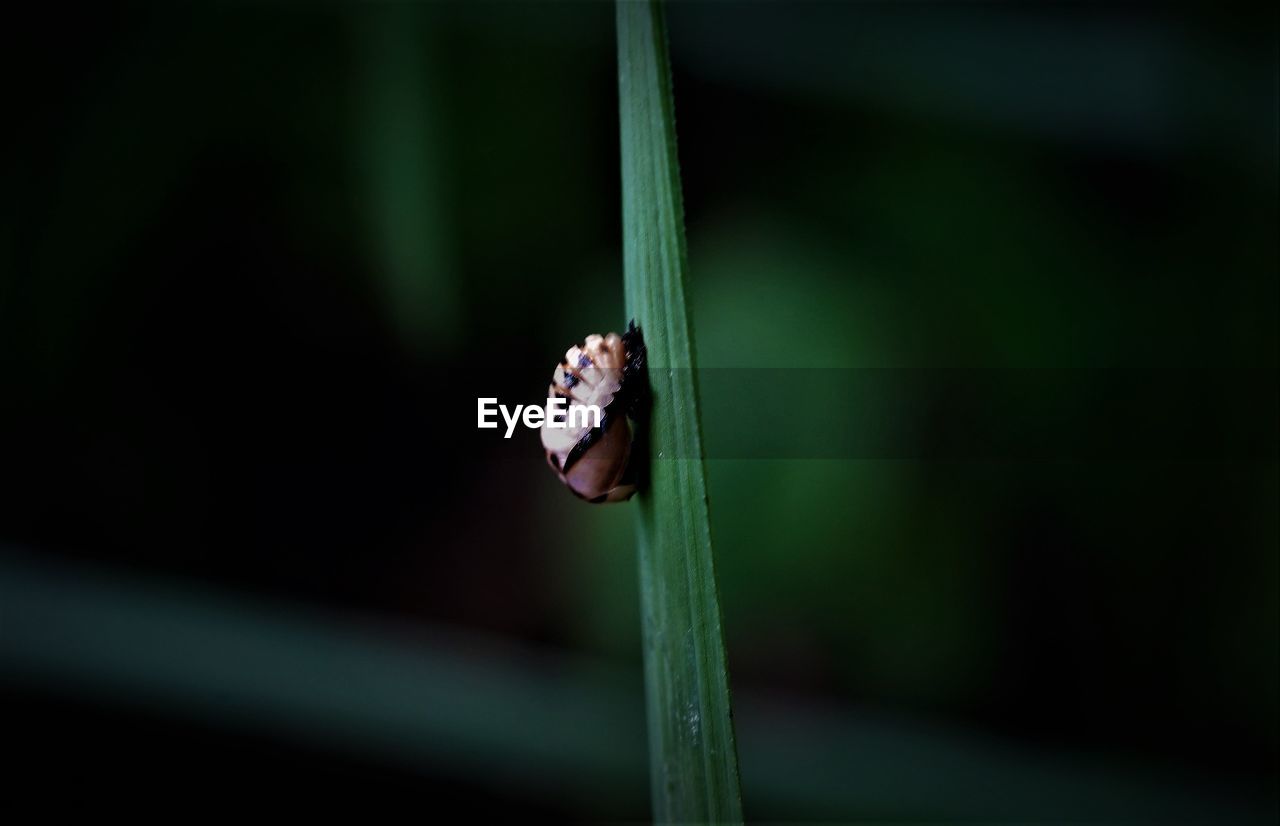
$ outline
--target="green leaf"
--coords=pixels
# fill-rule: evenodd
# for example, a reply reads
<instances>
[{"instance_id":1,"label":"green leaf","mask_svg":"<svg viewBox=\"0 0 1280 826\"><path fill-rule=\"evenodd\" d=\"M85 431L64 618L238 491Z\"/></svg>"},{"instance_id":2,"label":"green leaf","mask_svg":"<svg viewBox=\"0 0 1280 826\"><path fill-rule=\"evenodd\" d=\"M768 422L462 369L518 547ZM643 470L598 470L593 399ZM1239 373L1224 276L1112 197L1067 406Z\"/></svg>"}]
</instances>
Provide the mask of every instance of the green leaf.
<instances>
[{"instance_id":1,"label":"green leaf","mask_svg":"<svg viewBox=\"0 0 1280 826\"><path fill-rule=\"evenodd\" d=\"M618 0L617 9L622 173L624 276L627 312L645 332L653 403L649 431L649 483L637 497L639 561L654 817L658 821L737 822L742 820L737 762L726 662L714 570L685 281L686 265L682 204L664 17L659 3Z\"/></svg>"}]
</instances>

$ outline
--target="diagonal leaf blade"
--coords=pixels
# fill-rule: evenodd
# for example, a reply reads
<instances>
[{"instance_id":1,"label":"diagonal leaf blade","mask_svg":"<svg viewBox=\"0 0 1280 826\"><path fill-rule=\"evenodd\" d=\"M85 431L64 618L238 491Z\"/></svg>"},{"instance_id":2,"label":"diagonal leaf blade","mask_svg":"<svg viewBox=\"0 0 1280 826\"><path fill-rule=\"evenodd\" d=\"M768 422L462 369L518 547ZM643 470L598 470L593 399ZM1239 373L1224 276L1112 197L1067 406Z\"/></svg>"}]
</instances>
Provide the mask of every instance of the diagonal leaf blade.
<instances>
[{"instance_id":1,"label":"diagonal leaf blade","mask_svg":"<svg viewBox=\"0 0 1280 826\"><path fill-rule=\"evenodd\" d=\"M686 258L681 189L675 141L674 116L664 17L659 2L619 0L617 10L622 175L624 277L627 312L643 328L648 348L652 397L649 437L649 483L637 499L639 560L654 817L663 822L739 822L742 814L727 669L716 586L694 374L694 360L685 289Z\"/></svg>"}]
</instances>

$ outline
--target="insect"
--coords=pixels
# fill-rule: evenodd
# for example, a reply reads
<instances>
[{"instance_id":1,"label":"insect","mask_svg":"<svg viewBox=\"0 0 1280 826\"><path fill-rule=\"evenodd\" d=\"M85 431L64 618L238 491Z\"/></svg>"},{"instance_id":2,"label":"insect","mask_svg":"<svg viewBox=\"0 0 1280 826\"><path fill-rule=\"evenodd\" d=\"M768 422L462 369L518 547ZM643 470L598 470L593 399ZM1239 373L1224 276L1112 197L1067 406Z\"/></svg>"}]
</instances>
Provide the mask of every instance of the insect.
<instances>
[{"instance_id":1,"label":"insect","mask_svg":"<svg viewBox=\"0 0 1280 826\"><path fill-rule=\"evenodd\" d=\"M542 427L542 442L550 465L564 484L577 496L592 503L620 502L629 499L636 492L636 469L632 461L633 432L628 417L638 421L642 413L642 402L647 398L646 351L642 333L632 320L624 334L590 335L580 344L570 347L554 373L548 396L563 396L569 405L596 405L602 410L598 427L570 418L566 423L563 412L555 420L571 426Z\"/></svg>"}]
</instances>

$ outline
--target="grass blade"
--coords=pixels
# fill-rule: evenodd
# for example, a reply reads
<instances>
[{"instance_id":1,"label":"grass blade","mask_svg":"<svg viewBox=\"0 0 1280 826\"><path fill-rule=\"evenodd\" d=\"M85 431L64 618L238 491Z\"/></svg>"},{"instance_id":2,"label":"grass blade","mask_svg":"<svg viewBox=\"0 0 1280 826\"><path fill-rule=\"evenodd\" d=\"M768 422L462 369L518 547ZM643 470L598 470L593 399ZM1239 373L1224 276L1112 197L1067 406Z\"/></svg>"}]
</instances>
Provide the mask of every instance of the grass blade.
<instances>
[{"instance_id":1,"label":"grass blade","mask_svg":"<svg viewBox=\"0 0 1280 826\"><path fill-rule=\"evenodd\" d=\"M715 579L694 375L693 348L685 296L686 253L666 35L662 8L657 2L620 0L617 5L623 209L624 280L627 311L643 329L647 342L653 397L650 426L650 483L637 499L640 578L654 816L657 821L734 822L742 820L738 774L727 671Z\"/></svg>"}]
</instances>

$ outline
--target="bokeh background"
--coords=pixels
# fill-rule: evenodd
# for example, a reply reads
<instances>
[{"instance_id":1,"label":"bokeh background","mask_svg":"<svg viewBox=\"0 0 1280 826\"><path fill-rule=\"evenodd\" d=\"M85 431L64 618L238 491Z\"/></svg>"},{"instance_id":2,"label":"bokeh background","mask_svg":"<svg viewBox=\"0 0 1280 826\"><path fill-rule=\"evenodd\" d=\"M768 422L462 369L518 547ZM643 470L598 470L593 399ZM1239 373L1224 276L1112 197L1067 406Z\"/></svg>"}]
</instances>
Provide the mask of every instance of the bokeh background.
<instances>
[{"instance_id":1,"label":"bokeh background","mask_svg":"<svg viewBox=\"0 0 1280 826\"><path fill-rule=\"evenodd\" d=\"M0 674L7 795L33 802L150 806L266 803L294 809L391 805L505 818L645 820L648 790L632 514L626 507L588 508L557 485L527 430L508 441L473 427L476 395L535 403L566 345L623 326L614 11L608 4L303 4L243 2L20 10L3 26L6 130L0 250ZM837 384L855 376L1047 376L1073 404L1055 425L1075 447L1106 431L1100 450L935 450L859 437L855 396L825 415L842 449L753 454L713 448L707 466L747 816L759 820L960 819L1275 821L1279 676L1277 422L1277 13L1247 6L679 3L669 15L697 350L703 368L819 368ZM1128 456L1108 426L1106 395L1132 368L1200 403L1180 442ZM724 404L702 422L709 446L751 444L751 421ZM1166 391L1129 396L1152 423L1183 415ZM945 397L929 419L949 434ZM786 395L788 369L769 374Z\"/></svg>"}]
</instances>

